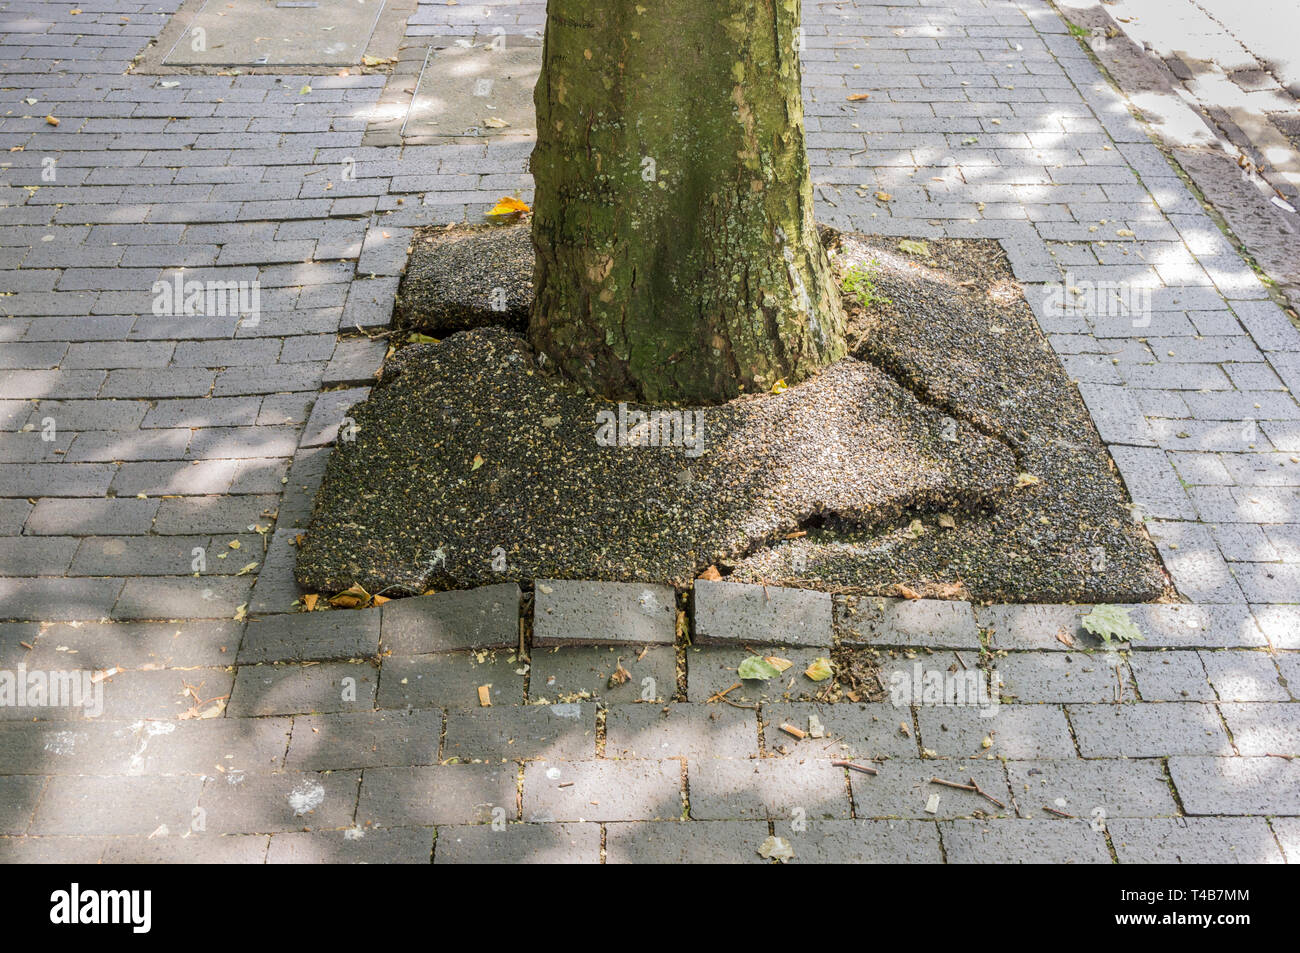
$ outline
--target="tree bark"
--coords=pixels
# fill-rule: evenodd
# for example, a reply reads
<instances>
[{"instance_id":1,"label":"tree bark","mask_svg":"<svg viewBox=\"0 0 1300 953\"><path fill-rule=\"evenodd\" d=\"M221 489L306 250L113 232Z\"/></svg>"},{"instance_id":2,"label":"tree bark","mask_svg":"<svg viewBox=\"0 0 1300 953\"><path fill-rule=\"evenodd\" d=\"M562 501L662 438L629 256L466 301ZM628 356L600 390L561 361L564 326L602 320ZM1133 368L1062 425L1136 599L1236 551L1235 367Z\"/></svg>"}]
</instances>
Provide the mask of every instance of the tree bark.
<instances>
[{"instance_id":1,"label":"tree bark","mask_svg":"<svg viewBox=\"0 0 1300 953\"><path fill-rule=\"evenodd\" d=\"M534 346L577 382L609 397L674 402L711 403L770 388L780 378L792 384L845 354L844 317L816 229L804 137L799 58L799 0L549 0L542 72L535 92L538 138L533 154L535 291L529 330Z\"/></svg>"}]
</instances>

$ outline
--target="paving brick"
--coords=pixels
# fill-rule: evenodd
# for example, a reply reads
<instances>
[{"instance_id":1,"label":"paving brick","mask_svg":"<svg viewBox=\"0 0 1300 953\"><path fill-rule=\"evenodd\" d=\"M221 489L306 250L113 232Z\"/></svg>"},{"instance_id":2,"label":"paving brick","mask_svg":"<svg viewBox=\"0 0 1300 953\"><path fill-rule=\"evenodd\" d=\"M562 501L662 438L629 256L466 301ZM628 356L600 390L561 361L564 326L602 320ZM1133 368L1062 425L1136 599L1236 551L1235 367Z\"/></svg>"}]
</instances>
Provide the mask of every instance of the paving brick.
<instances>
[{"instance_id":1,"label":"paving brick","mask_svg":"<svg viewBox=\"0 0 1300 953\"><path fill-rule=\"evenodd\" d=\"M285 764L289 768L318 770L406 765L436 764L444 720L442 711L430 711L384 711L295 716Z\"/></svg>"},{"instance_id":2,"label":"paving brick","mask_svg":"<svg viewBox=\"0 0 1300 953\"><path fill-rule=\"evenodd\" d=\"M359 387L321 393L316 399L304 430L301 445L305 447L325 446L334 443L345 422L350 422L349 412L353 406L366 399L369 394L369 388ZM344 434L352 434L354 430L348 429Z\"/></svg>"},{"instance_id":3,"label":"paving brick","mask_svg":"<svg viewBox=\"0 0 1300 953\"><path fill-rule=\"evenodd\" d=\"M267 850L268 837L264 835L217 835L168 836L164 837L124 837L111 840L104 851L102 861L106 864L258 864L264 862Z\"/></svg>"},{"instance_id":4,"label":"paving brick","mask_svg":"<svg viewBox=\"0 0 1300 953\"><path fill-rule=\"evenodd\" d=\"M146 499L93 499L89 500L43 499L38 501L27 521L26 530L28 534L72 535L112 535L144 533L149 531L161 501Z\"/></svg>"},{"instance_id":5,"label":"paving brick","mask_svg":"<svg viewBox=\"0 0 1300 953\"><path fill-rule=\"evenodd\" d=\"M28 836L24 837L0 837L0 862L12 864L97 864L111 840L106 837L84 836L45 836L37 837Z\"/></svg>"},{"instance_id":6,"label":"paving brick","mask_svg":"<svg viewBox=\"0 0 1300 953\"><path fill-rule=\"evenodd\" d=\"M372 665L361 663L333 662L324 664L256 665L241 667L237 674L227 710L231 716L257 716L281 714L366 710L374 707L378 674Z\"/></svg>"},{"instance_id":7,"label":"paving brick","mask_svg":"<svg viewBox=\"0 0 1300 953\"><path fill-rule=\"evenodd\" d=\"M1293 760L1265 757L1170 757L1169 763L1170 776L1188 815L1300 814L1300 764Z\"/></svg>"},{"instance_id":8,"label":"paving brick","mask_svg":"<svg viewBox=\"0 0 1300 953\"><path fill-rule=\"evenodd\" d=\"M453 710L448 713L442 760L457 759L462 762L531 760L560 761L588 759L596 756L596 709L594 705L573 703L536 706L493 707Z\"/></svg>"},{"instance_id":9,"label":"paving brick","mask_svg":"<svg viewBox=\"0 0 1300 953\"><path fill-rule=\"evenodd\" d=\"M351 826L356 808L360 771L314 772L284 771L278 773L258 774L235 772L209 777L204 781L200 802L208 833L267 833L314 828L337 828Z\"/></svg>"},{"instance_id":10,"label":"paving brick","mask_svg":"<svg viewBox=\"0 0 1300 953\"><path fill-rule=\"evenodd\" d=\"M861 704L846 702L827 704L779 702L763 706L764 743L768 754L803 758L816 757L866 761L881 758L916 758L919 752L911 725L910 707L898 707L888 703ZM797 740L781 730L781 725L788 724L808 732L812 715L816 716L825 729L825 737ZM905 735L899 730L899 722L908 723L909 733Z\"/></svg>"},{"instance_id":11,"label":"paving brick","mask_svg":"<svg viewBox=\"0 0 1300 953\"><path fill-rule=\"evenodd\" d=\"M517 816L517 766L464 764L421 767L391 767L369 768L364 771L356 822L364 828L372 824L380 826L450 824L480 824L514 820Z\"/></svg>"},{"instance_id":12,"label":"paving brick","mask_svg":"<svg viewBox=\"0 0 1300 953\"><path fill-rule=\"evenodd\" d=\"M108 669L119 665L127 669L161 666L183 668L229 665L240 640L244 625L228 620L224 621L145 622L115 623L85 622L75 625L53 624L45 628L38 639L30 640L35 648L28 662L34 666L54 667L61 660L66 663L71 652L78 664L98 669Z\"/></svg>"},{"instance_id":13,"label":"paving brick","mask_svg":"<svg viewBox=\"0 0 1300 953\"><path fill-rule=\"evenodd\" d=\"M197 777L55 777L50 779L29 829L31 834L149 835L165 824L170 832L181 833L190 829L193 809L198 805L202 779Z\"/></svg>"},{"instance_id":14,"label":"paving brick","mask_svg":"<svg viewBox=\"0 0 1300 953\"><path fill-rule=\"evenodd\" d=\"M112 611L112 617L117 620L206 618L211 619L229 619L234 617L239 606L247 602L252 578L209 575L205 577L169 576L126 579Z\"/></svg>"},{"instance_id":15,"label":"paving brick","mask_svg":"<svg viewBox=\"0 0 1300 953\"><path fill-rule=\"evenodd\" d=\"M789 819L800 817L807 820L850 817L850 809L844 769L832 766L829 759L785 759L751 760L700 759L689 763L689 792L692 817L702 820L727 819Z\"/></svg>"},{"instance_id":16,"label":"paving brick","mask_svg":"<svg viewBox=\"0 0 1300 953\"><path fill-rule=\"evenodd\" d=\"M732 701L740 703L787 701L812 701L827 684L810 681L803 673L816 658L828 655L827 648L796 648L776 647L772 653L794 663L781 676L765 681L738 678L738 667L750 653L744 647L719 646L690 647L687 651L688 669L688 697L691 702L701 703L739 683L726 697Z\"/></svg>"},{"instance_id":17,"label":"paving brick","mask_svg":"<svg viewBox=\"0 0 1300 953\"><path fill-rule=\"evenodd\" d=\"M1260 702L1256 703L1220 704L1220 710L1227 723L1237 750L1244 756L1256 756L1275 755L1300 756L1300 704L1293 702L1281 703Z\"/></svg>"},{"instance_id":18,"label":"paving brick","mask_svg":"<svg viewBox=\"0 0 1300 953\"><path fill-rule=\"evenodd\" d=\"M1196 864L1227 863L1283 863L1284 859L1266 821L1261 817L1238 818L1191 818L1118 818L1107 823L1118 860L1122 863Z\"/></svg>"},{"instance_id":19,"label":"paving brick","mask_svg":"<svg viewBox=\"0 0 1300 953\"><path fill-rule=\"evenodd\" d=\"M1259 629L1275 649L1289 650L1300 649L1300 607L1288 605L1252 605L1251 609Z\"/></svg>"},{"instance_id":20,"label":"paving brick","mask_svg":"<svg viewBox=\"0 0 1300 953\"><path fill-rule=\"evenodd\" d=\"M434 829L405 827L383 829L354 827L343 831L300 831L272 834L266 856L266 864L328 864L353 863L376 864L429 864L433 851Z\"/></svg>"},{"instance_id":21,"label":"paving brick","mask_svg":"<svg viewBox=\"0 0 1300 953\"><path fill-rule=\"evenodd\" d=\"M699 644L771 644L805 646L830 646L832 638L832 602L830 594L822 592L717 581L697 580L693 592L694 640Z\"/></svg>"},{"instance_id":22,"label":"paving brick","mask_svg":"<svg viewBox=\"0 0 1300 953\"><path fill-rule=\"evenodd\" d=\"M963 763L956 772L952 763L927 759L899 758L878 764L876 776L850 771L849 775L854 801L855 816L859 818L883 818L948 819L959 817L1010 814L1014 812L1005 773L1000 762L974 761ZM1003 809L977 793L932 783L934 777L963 784L973 778L980 788L1003 804Z\"/></svg>"},{"instance_id":23,"label":"paving brick","mask_svg":"<svg viewBox=\"0 0 1300 953\"><path fill-rule=\"evenodd\" d=\"M532 656L528 695L530 703L573 701L591 699L609 705L640 701L661 702L673 697L676 690L676 655L671 646L627 646L609 647L587 646L564 646L552 649L534 648ZM625 681L613 679L620 667L629 675Z\"/></svg>"},{"instance_id":24,"label":"paving brick","mask_svg":"<svg viewBox=\"0 0 1300 953\"><path fill-rule=\"evenodd\" d=\"M1200 654L1190 651L1146 651L1132 653L1129 662L1141 699L1148 702L1161 701L1216 701L1217 697L1209 683Z\"/></svg>"},{"instance_id":25,"label":"paving brick","mask_svg":"<svg viewBox=\"0 0 1300 953\"><path fill-rule=\"evenodd\" d=\"M606 713L604 757L617 759L646 758L754 758L758 756L757 722L754 713L721 705L668 704L664 705L612 705Z\"/></svg>"},{"instance_id":26,"label":"paving brick","mask_svg":"<svg viewBox=\"0 0 1300 953\"><path fill-rule=\"evenodd\" d=\"M1096 760L1058 759L1054 760L1010 761L1006 765L1019 816L1051 818L1048 807L1085 819L1142 816L1176 815L1179 809L1170 792L1162 767L1158 762L1117 759Z\"/></svg>"},{"instance_id":27,"label":"paving brick","mask_svg":"<svg viewBox=\"0 0 1300 953\"><path fill-rule=\"evenodd\" d=\"M635 583L618 583L539 579L535 585L534 630L533 643L539 646L587 644L673 644L676 630L676 595L670 587Z\"/></svg>"},{"instance_id":28,"label":"paving brick","mask_svg":"<svg viewBox=\"0 0 1300 953\"><path fill-rule=\"evenodd\" d=\"M1288 818L1276 817L1271 819L1271 825L1288 863L1295 863L1300 860L1300 818ZM0 853L4 849L0 847Z\"/></svg>"},{"instance_id":29,"label":"paving brick","mask_svg":"<svg viewBox=\"0 0 1300 953\"><path fill-rule=\"evenodd\" d=\"M28 827L45 786L46 779L39 776L0 776L0 834L8 835L24 833Z\"/></svg>"},{"instance_id":30,"label":"paving brick","mask_svg":"<svg viewBox=\"0 0 1300 953\"><path fill-rule=\"evenodd\" d=\"M1128 677L1124 659L1117 653L1027 653L1021 652L994 658L993 665L1002 681L1001 694L1021 703L1107 702L1117 700L1120 689L1128 692Z\"/></svg>"},{"instance_id":31,"label":"paving brick","mask_svg":"<svg viewBox=\"0 0 1300 953\"><path fill-rule=\"evenodd\" d=\"M1224 651L1200 653L1211 684L1220 700L1226 702L1250 702L1289 701L1291 696L1280 679L1278 670L1271 654L1260 651Z\"/></svg>"},{"instance_id":32,"label":"paving brick","mask_svg":"<svg viewBox=\"0 0 1300 953\"><path fill-rule=\"evenodd\" d=\"M600 863L601 826L593 823L554 824L510 823L503 825L445 826L438 828L434 864L551 864ZM616 825L620 827L642 826L646 825Z\"/></svg>"},{"instance_id":33,"label":"paving brick","mask_svg":"<svg viewBox=\"0 0 1300 953\"><path fill-rule=\"evenodd\" d=\"M756 821L668 821L608 824L606 828L606 864L727 864L768 863L757 853L768 836L767 824Z\"/></svg>"},{"instance_id":34,"label":"paving brick","mask_svg":"<svg viewBox=\"0 0 1300 953\"><path fill-rule=\"evenodd\" d=\"M480 705L478 688L487 684L492 705L517 705L523 703L527 663L520 662L514 652L486 651L478 653L448 653L413 656L395 656L385 659L382 666L377 706L384 709L426 708L435 707L467 708Z\"/></svg>"},{"instance_id":35,"label":"paving brick","mask_svg":"<svg viewBox=\"0 0 1300 953\"><path fill-rule=\"evenodd\" d=\"M123 586L123 580L108 578L66 578L48 577L23 579L13 578L0 578L0 618L11 620L32 619L42 621L99 620L107 617Z\"/></svg>"},{"instance_id":36,"label":"paving brick","mask_svg":"<svg viewBox=\"0 0 1300 953\"><path fill-rule=\"evenodd\" d=\"M1002 705L994 709L923 707L917 710L921 747L933 750L942 758L996 757L1025 759L1034 758L1073 758L1075 751L1062 709L1053 705ZM988 738L992 743L987 749L983 743Z\"/></svg>"},{"instance_id":37,"label":"paving brick","mask_svg":"<svg viewBox=\"0 0 1300 953\"><path fill-rule=\"evenodd\" d=\"M240 664L275 661L303 661L373 657L378 652L380 628L380 610L364 610L291 613L263 618L249 622L237 657Z\"/></svg>"},{"instance_id":38,"label":"paving brick","mask_svg":"<svg viewBox=\"0 0 1300 953\"><path fill-rule=\"evenodd\" d=\"M519 608L521 593L515 582L396 600L386 603L382 610L382 644L384 649L398 655L419 654L467 649L510 648L519 644Z\"/></svg>"},{"instance_id":39,"label":"paving brick","mask_svg":"<svg viewBox=\"0 0 1300 953\"><path fill-rule=\"evenodd\" d=\"M1169 702L1110 705L1069 705L1067 710L1082 756L1086 758L1113 757L1158 757L1174 754L1232 754L1232 749L1214 706L1194 703Z\"/></svg>"},{"instance_id":40,"label":"paving brick","mask_svg":"<svg viewBox=\"0 0 1300 953\"><path fill-rule=\"evenodd\" d=\"M795 855L790 863L844 864L879 863L941 863L943 859L936 826L929 821L891 820L814 820L801 825L801 830L793 830L793 822L777 821L774 826L776 833L790 843Z\"/></svg>"},{"instance_id":41,"label":"paving brick","mask_svg":"<svg viewBox=\"0 0 1300 953\"><path fill-rule=\"evenodd\" d=\"M836 635L843 644L863 645L913 646L935 648L980 648L979 633L970 604L962 601L890 599L844 596L835 599Z\"/></svg>"},{"instance_id":42,"label":"paving brick","mask_svg":"<svg viewBox=\"0 0 1300 953\"><path fill-rule=\"evenodd\" d=\"M678 761L627 760L614 761L530 762L524 768L523 820L531 822L572 821L614 821L674 819L682 816L681 783L682 764Z\"/></svg>"},{"instance_id":43,"label":"paving brick","mask_svg":"<svg viewBox=\"0 0 1300 953\"><path fill-rule=\"evenodd\" d=\"M940 823L939 830L948 862L962 864L1044 863L1054 864L1093 863L1111 863L1104 832L1094 831L1089 821L1058 819L1051 820L999 818L987 820L959 820Z\"/></svg>"}]
</instances>

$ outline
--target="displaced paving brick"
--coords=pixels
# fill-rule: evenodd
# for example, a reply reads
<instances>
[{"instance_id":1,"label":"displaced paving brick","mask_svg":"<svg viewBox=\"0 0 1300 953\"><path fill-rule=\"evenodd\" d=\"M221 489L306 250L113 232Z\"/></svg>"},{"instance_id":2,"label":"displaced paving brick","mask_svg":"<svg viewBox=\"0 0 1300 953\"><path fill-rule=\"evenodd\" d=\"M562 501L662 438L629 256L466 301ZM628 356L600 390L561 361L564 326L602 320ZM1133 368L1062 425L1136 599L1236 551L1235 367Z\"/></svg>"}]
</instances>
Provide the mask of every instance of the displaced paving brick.
<instances>
[{"instance_id":1,"label":"displaced paving brick","mask_svg":"<svg viewBox=\"0 0 1300 953\"><path fill-rule=\"evenodd\" d=\"M689 787L691 816L699 820L736 819L846 818L850 816L844 768L831 766L830 759L788 759L737 760L705 759L689 763Z\"/></svg>"},{"instance_id":2,"label":"displaced paving brick","mask_svg":"<svg viewBox=\"0 0 1300 953\"><path fill-rule=\"evenodd\" d=\"M352 771L322 773L286 771L272 774L232 772L206 779L200 800L207 831L217 833L268 833L309 828L337 828L351 825L355 809L360 772Z\"/></svg>"},{"instance_id":3,"label":"displaced paving brick","mask_svg":"<svg viewBox=\"0 0 1300 953\"><path fill-rule=\"evenodd\" d=\"M1227 702L1243 702L1290 701L1290 695L1280 680L1278 669L1269 653L1245 651L1201 652L1201 658L1211 683L1220 700Z\"/></svg>"},{"instance_id":4,"label":"displaced paving brick","mask_svg":"<svg viewBox=\"0 0 1300 953\"><path fill-rule=\"evenodd\" d=\"M377 706L384 709L419 709L436 707L465 708L480 706L478 688L486 685L493 706L523 704L527 664L519 661L514 652L485 651L478 653L447 653L413 656L396 656L385 659L382 665Z\"/></svg>"},{"instance_id":5,"label":"displaced paving brick","mask_svg":"<svg viewBox=\"0 0 1300 953\"><path fill-rule=\"evenodd\" d=\"M768 836L767 824L756 821L666 821L609 824L606 828L606 864L728 864L769 863L757 853Z\"/></svg>"},{"instance_id":6,"label":"displaced paving brick","mask_svg":"<svg viewBox=\"0 0 1300 953\"><path fill-rule=\"evenodd\" d=\"M572 703L537 706L515 706L452 710L448 715L442 760L457 759L462 762L541 759L550 761L594 758L596 753L596 705Z\"/></svg>"},{"instance_id":7,"label":"displaced paving brick","mask_svg":"<svg viewBox=\"0 0 1300 953\"><path fill-rule=\"evenodd\" d=\"M480 824L513 820L517 817L517 766L460 764L439 766L367 768L364 772L356 822L364 828L372 824L384 827L403 825Z\"/></svg>"},{"instance_id":8,"label":"displaced paving brick","mask_svg":"<svg viewBox=\"0 0 1300 953\"><path fill-rule=\"evenodd\" d=\"M265 861L269 837L265 835L251 835L193 834L187 837L174 834L164 837L134 837L116 838L109 842L103 854L102 862L106 864L259 864Z\"/></svg>"},{"instance_id":9,"label":"displaced paving brick","mask_svg":"<svg viewBox=\"0 0 1300 953\"><path fill-rule=\"evenodd\" d=\"M190 828L193 809L198 805L202 779L198 777L55 777L50 779L29 829L31 834L84 834L109 835L151 834L165 824L170 831L180 834Z\"/></svg>"},{"instance_id":10,"label":"displaced paving brick","mask_svg":"<svg viewBox=\"0 0 1300 953\"><path fill-rule=\"evenodd\" d=\"M807 822L800 831L793 830L791 822L777 821L774 826L777 836L784 837L791 845L795 855L789 863L846 864L879 863L939 863L943 861L936 824L931 822L904 820L818 820Z\"/></svg>"},{"instance_id":11,"label":"displaced paving brick","mask_svg":"<svg viewBox=\"0 0 1300 953\"><path fill-rule=\"evenodd\" d=\"M1300 814L1300 763L1290 759L1265 757L1170 757L1168 764L1171 778L1187 813L1201 815Z\"/></svg>"},{"instance_id":12,"label":"displaced paving brick","mask_svg":"<svg viewBox=\"0 0 1300 953\"><path fill-rule=\"evenodd\" d=\"M1115 759L1095 760L1056 760L1009 761L1006 765L1018 811L1021 817L1053 817L1045 808L1050 807L1081 818L1173 815L1178 813L1178 808L1169 790L1161 765L1155 761Z\"/></svg>"},{"instance_id":13,"label":"displaced paving brick","mask_svg":"<svg viewBox=\"0 0 1300 953\"><path fill-rule=\"evenodd\" d=\"M1058 864L1111 862L1104 832L1093 830L1088 820L995 818L986 821L972 820L940 822L939 829L948 862L963 864L1046 863Z\"/></svg>"},{"instance_id":14,"label":"displaced paving brick","mask_svg":"<svg viewBox=\"0 0 1300 953\"><path fill-rule=\"evenodd\" d=\"M241 667L237 673L227 713L236 717L281 714L367 710L374 707L378 672L370 664L336 663L319 664L259 665Z\"/></svg>"},{"instance_id":15,"label":"displaced paving brick","mask_svg":"<svg viewBox=\"0 0 1300 953\"><path fill-rule=\"evenodd\" d=\"M1282 755L1300 756L1300 703L1288 702L1284 703L1257 703L1223 704L1219 706L1238 751L1245 756Z\"/></svg>"},{"instance_id":16,"label":"displaced paving brick","mask_svg":"<svg viewBox=\"0 0 1300 953\"><path fill-rule=\"evenodd\" d=\"M550 646L584 644L672 644L675 638L677 614L675 593L672 587L634 583L588 582L563 580L537 580L535 586L534 628L533 643L538 646Z\"/></svg>"},{"instance_id":17,"label":"displaced paving brick","mask_svg":"<svg viewBox=\"0 0 1300 953\"><path fill-rule=\"evenodd\" d=\"M671 703L664 705L613 705L606 712L604 757L617 759L638 758L754 758L758 756L757 722L754 713L724 705L704 705Z\"/></svg>"},{"instance_id":18,"label":"displaced paving brick","mask_svg":"<svg viewBox=\"0 0 1300 953\"><path fill-rule=\"evenodd\" d=\"M301 447L316 447L334 443L342 430L344 440L355 439L355 422L349 415L351 407L369 397L369 388L352 388L348 389L323 392L317 397L304 430L301 442Z\"/></svg>"},{"instance_id":19,"label":"displaced paving brick","mask_svg":"<svg viewBox=\"0 0 1300 953\"><path fill-rule=\"evenodd\" d=\"M1235 818L1229 817L1191 818L1117 818L1106 823L1120 863L1167 864L1246 863L1283 863L1284 859L1265 819L1261 817Z\"/></svg>"},{"instance_id":20,"label":"displaced paving brick","mask_svg":"<svg viewBox=\"0 0 1300 953\"><path fill-rule=\"evenodd\" d=\"M791 701L810 701L826 687L826 682L814 682L803 674L816 658L828 656L829 650L825 648L775 646L770 653L794 663L779 676L766 681L738 678L738 666L751 654L741 646L719 646L688 647L688 697L691 702L704 703L717 694L740 684L726 695L727 700L740 703Z\"/></svg>"},{"instance_id":21,"label":"displaced paving brick","mask_svg":"<svg viewBox=\"0 0 1300 953\"><path fill-rule=\"evenodd\" d=\"M1159 757L1172 754L1232 754L1232 748L1214 706L1194 703L1169 702L1110 705L1070 705L1067 709L1083 758L1123 757Z\"/></svg>"},{"instance_id":22,"label":"displaced paving brick","mask_svg":"<svg viewBox=\"0 0 1300 953\"><path fill-rule=\"evenodd\" d=\"M1199 653L1192 651L1135 651L1130 655L1129 664L1143 701L1215 701L1217 697L1210 685Z\"/></svg>"},{"instance_id":23,"label":"displaced paving brick","mask_svg":"<svg viewBox=\"0 0 1300 953\"><path fill-rule=\"evenodd\" d=\"M299 715L294 717L285 764L287 768L316 770L435 764L438 760L439 743L444 721L441 710L427 711L387 711L339 713L324 715Z\"/></svg>"},{"instance_id":24,"label":"displaced paving brick","mask_svg":"<svg viewBox=\"0 0 1300 953\"><path fill-rule=\"evenodd\" d=\"M382 648L395 654L420 654L467 649L511 648L519 645L519 609L521 594L517 584L508 583L467 590L450 591L391 601L382 607Z\"/></svg>"},{"instance_id":25,"label":"displaced paving brick","mask_svg":"<svg viewBox=\"0 0 1300 953\"><path fill-rule=\"evenodd\" d=\"M1021 703L1104 702L1115 701L1121 688L1128 694L1128 675L1123 657L1116 653L1075 653L1017 652L993 659L993 664L1002 681L1002 695Z\"/></svg>"},{"instance_id":26,"label":"displaced paving brick","mask_svg":"<svg viewBox=\"0 0 1300 953\"><path fill-rule=\"evenodd\" d=\"M600 862L600 825L592 823L556 824L510 823L505 825L445 826L438 828L434 864L562 864L583 863L596 864Z\"/></svg>"},{"instance_id":27,"label":"displaced paving brick","mask_svg":"<svg viewBox=\"0 0 1300 953\"><path fill-rule=\"evenodd\" d=\"M434 832L432 828L400 828L386 829L353 827L343 831L322 831L277 833L271 836L266 858L267 864L334 864L349 863L380 864L429 864L433 851Z\"/></svg>"},{"instance_id":28,"label":"displaced paving brick","mask_svg":"<svg viewBox=\"0 0 1300 953\"><path fill-rule=\"evenodd\" d=\"M799 703L774 703L763 706L764 744L769 755L807 757L833 757L837 759L866 761L881 758L916 758L919 753L911 724L911 713L909 707L897 707L888 703L861 703L842 702L833 704ZM810 718L814 714L824 727L824 737L797 740L781 730L781 724L789 724L806 732L810 727ZM899 729L899 721L908 723L909 733L905 736Z\"/></svg>"},{"instance_id":29,"label":"displaced paving brick","mask_svg":"<svg viewBox=\"0 0 1300 953\"><path fill-rule=\"evenodd\" d=\"M822 647L832 645L832 600L828 593L816 591L718 581L696 580L693 594L694 639L697 644L760 644Z\"/></svg>"},{"instance_id":30,"label":"displaced paving brick","mask_svg":"<svg viewBox=\"0 0 1300 953\"><path fill-rule=\"evenodd\" d=\"M561 702L591 699L610 705L639 701L662 702L672 697L676 690L676 656L672 646L652 645L639 648L635 646L602 647L592 646L565 646L552 649L535 648L532 655L528 702ZM620 668L628 675L625 681L619 673Z\"/></svg>"},{"instance_id":31,"label":"displaced paving brick","mask_svg":"<svg viewBox=\"0 0 1300 953\"><path fill-rule=\"evenodd\" d=\"M1001 763L985 761L962 762L959 766L945 760L908 758L890 760L876 766L878 773L873 776L854 771L849 772L856 818L890 817L947 819L983 815L1007 815L1015 814ZM978 793L933 783L935 777L960 784L969 784L972 777L980 788L1003 804L1001 808ZM937 797L936 811L932 812L927 809Z\"/></svg>"},{"instance_id":32,"label":"displaced paving brick","mask_svg":"<svg viewBox=\"0 0 1300 953\"><path fill-rule=\"evenodd\" d=\"M380 635L380 611L373 609L281 614L249 622L238 655L239 664L275 661L302 661L357 658L374 656L378 651Z\"/></svg>"},{"instance_id":33,"label":"displaced paving brick","mask_svg":"<svg viewBox=\"0 0 1300 953\"><path fill-rule=\"evenodd\" d=\"M523 819L530 822L591 821L595 822L674 819L682 817L681 780L682 764L678 761L627 760L621 761L530 762L524 768Z\"/></svg>"},{"instance_id":34,"label":"displaced paving brick","mask_svg":"<svg viewBox=\"0 0 1300 953\"><path fill-rule=\"evenodd\" d=\"M970 604L966 602L923 599L917 600L846 596L836 596L835 601L835 633L842 644L908 646L935 648L976 649L980 647L978 628Z\"/></svg>"},{"instance_id":35,"label":"displaced paving brick","mask_svg":"<svg viewBox=\"0 0 1300 953\"><path fill-rule=\"evenodd\" d=\"M921 745L946 758L996 757L1018 759L1045 758L1068 758L1076 755L1062 708L1051 705L1001 705L994 708L923 707L918 709ZM983 744L986 739L992 743L987 747Z\"/></svg>"}]
</instances>

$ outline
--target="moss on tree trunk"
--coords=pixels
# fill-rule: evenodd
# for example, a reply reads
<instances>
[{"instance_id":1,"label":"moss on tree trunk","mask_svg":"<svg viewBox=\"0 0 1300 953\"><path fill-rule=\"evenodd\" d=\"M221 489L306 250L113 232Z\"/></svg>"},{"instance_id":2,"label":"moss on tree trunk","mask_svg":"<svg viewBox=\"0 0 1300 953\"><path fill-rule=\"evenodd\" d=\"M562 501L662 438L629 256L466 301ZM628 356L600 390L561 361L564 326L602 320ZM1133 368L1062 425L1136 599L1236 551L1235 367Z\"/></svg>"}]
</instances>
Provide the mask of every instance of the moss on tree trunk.
<instances>
[{"instance_id":1,"label":"moss on tree trunk","mask_svg":"<svg viewBox=\"0 0 1300 953\"><path fill-rule=\"evenodd\" d=\"M707 403L769 388L778 378L793 383L845 354L844 319L816 231L804 138L798 51L800 0L549 0L543 68L536 91L538 139L531 163L536 186L533 233L537 259L530 332L534 345L571 377L606 396Z\"/></svg>"}]
</instances>

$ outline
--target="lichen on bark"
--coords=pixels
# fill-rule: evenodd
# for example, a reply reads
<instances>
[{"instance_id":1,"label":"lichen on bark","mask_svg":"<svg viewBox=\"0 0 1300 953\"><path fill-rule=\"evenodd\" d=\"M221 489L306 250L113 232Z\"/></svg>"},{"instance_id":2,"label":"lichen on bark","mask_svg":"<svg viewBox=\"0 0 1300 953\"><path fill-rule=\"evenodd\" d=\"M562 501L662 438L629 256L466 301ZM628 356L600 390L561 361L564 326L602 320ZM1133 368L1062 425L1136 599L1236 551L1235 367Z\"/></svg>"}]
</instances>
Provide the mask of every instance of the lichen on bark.
<instances>
[{"instance_id":1,"label":"lichen on bark","mask_svg":"<svg viewBox=\"0 0 1300 953\"><path fill-rule=\"evenodd\" d=\"M825 254L817 239L804 137L798 45L799 0L549 0L542 73L536 90L538 141L531 160L535 186L533 237L537 255L530 335L534 346L573 380L608 396L707 404L770 388L779 378L793 384L845 354L844 319Z\"/></svg>"}]
</instances>

